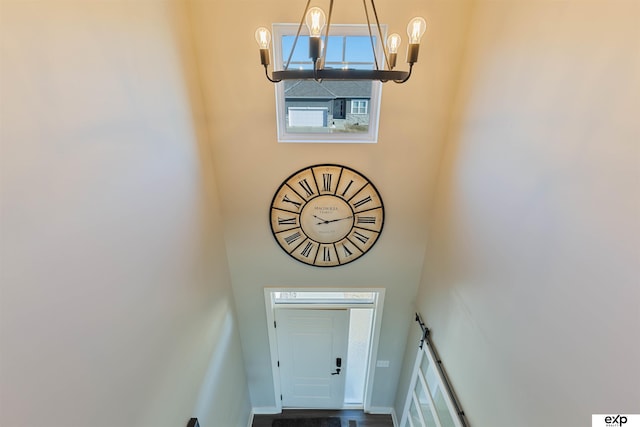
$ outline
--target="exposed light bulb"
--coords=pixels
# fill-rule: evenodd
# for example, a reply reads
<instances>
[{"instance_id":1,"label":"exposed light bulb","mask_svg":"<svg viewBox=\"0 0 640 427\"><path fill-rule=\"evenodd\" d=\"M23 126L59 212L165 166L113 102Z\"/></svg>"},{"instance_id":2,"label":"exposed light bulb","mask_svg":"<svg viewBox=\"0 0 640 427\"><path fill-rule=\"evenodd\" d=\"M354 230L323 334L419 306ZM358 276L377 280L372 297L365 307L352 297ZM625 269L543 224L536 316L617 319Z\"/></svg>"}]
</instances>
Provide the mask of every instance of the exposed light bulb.
<instances>
[{"instance_id":1,"label":"exposed light bulb","mask_svg":"<svg viewBox=\"0 0 640 427\"><path fill-rule=\"evenodd\" d=\"M322 30L326 23L326 16L324 12L321 8L317 7L313 7L308 10L306 17L306 24L308 28L310 37L320 37Z\"/></svg>"},{"instance_id":2,"label":"exposed light bulb","mask_svg":"<svg viewBox=\"0 0 640 427\"><path fill-rule=\"evenodd\" d=\"M397 55L398 49L401 43L401 38L399 34L393 32L387 39L387 46L389 55L388 56L388 64L390 71L395 67L397 60Z\"/></svg>"},{"instance_id":3,"label":"exposed light bulb","mask_svg":"<svg viewBox=\"0 0 640 427\"><path fill-rule=\"evenodd\" d=\"M271 33L267 28L263 27L259 27L255 33L255 39L259 46L260 50L261 64L265 67L269 65L269 45L271 41Z\"/></svg>"},{"instance_id":4,"label":"exposed light bulb","mask_svg":"<svg viewBox=\"0 0 640 427\"><path fill-rule=\"evenodd\" d=\"M326 16L323 10L318 7L313 7L308 10L306 17L306 22L309 32L309 58L311 58L314 63L314 68L322 68L322 64L317 61L321 55L322 46L321 41L321 33L326 23Z\"/></svg>"},{"instance_id":5,"label":"exposed light bulb","mask_svg":"<svg viewBox=\"0 0 640 427\"><path fill-rule=\"evenodd\" d=\"M389 53L396 54L397 54L399 47L401 43L401 37L398 33L393 33L388 37L387 42L387 46Z\"/></svg>"},{"instance_id":6,"label":"exposed light bulb","mask_svg":"<svg viewBox=\"0 0 640 427\"><path fill-rule=\"evenodd\" d=\"M407 27L407 31L409 38L409 45L407 51L407 61L409 64L413 64L417 62L420 44L420 41L426 30L426 21L421 17L414 17L409 23Z\"/></svg>"},{"instance_id":7,"label":"exposed light bulb","mask_svg":"<svg viewBox=\"0 0 640 427\"><path fill-rule=\"evenodd\" d=\"M260 27L256 30L255 35L255 39L258 44L260 49L269 49L269 47L271 40L271 34L269 30L264 27Z\"/></svg>"},{"instance_id":8,"label":"exposed light bulb","mask_svg":"<svg viewBox=\"0 0 640 427\"><path fill-rule=\"evenodd\" d=\"M414 17L409 23L407 27L407 33L409 37L409 44L419 44L422 37L426 30L426 21L421 17Z\"/></svg>"}]
</instances>

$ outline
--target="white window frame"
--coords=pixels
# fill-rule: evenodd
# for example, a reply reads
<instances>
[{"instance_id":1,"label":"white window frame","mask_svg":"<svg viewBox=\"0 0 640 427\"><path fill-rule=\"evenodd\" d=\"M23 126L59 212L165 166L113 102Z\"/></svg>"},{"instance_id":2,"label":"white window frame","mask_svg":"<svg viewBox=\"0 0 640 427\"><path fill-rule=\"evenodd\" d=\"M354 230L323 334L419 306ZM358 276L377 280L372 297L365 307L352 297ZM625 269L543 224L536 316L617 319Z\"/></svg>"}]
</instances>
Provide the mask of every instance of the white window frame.
<instances>
[{"instance_id":1,"label":"white window frame","mask_svg":"<svg viewBox=\"0 0 640 427\"><path fill-rule=\"evenodd\" d=\"M368 132L356 133L298 133L287 131L284 90L284 82L274 84L275 88L277 132L278 143L377 143L382 83L374 80L372 87L371 98L368 106L369 118ZM283 54L281 42L283 36L290 35L295 35L298 29L298 24L274 23L272 27L273 41L273 70L283 70L283 58L288 58L289 52ZM369 30L365 24L331 24L331 35L359 35L369 35ZM371 30L376 37L376 57L381 68L384 56L377 28L372 26ZM384 40L387 30L387 25L381 25ZM307 35L307 30L304 25L300 35Z\"/></svg>"},{"instance_id":2,"label":"white window frame","mask_svg":"<svg viewBox=\"0 0 640 427\"><path fill-rule=\"evenodd\" d=\"M364 99L352 99L351 102L351 114L367 114L367 113L369 109L369 104L368 100ZM364 108L364 112L360 111ZM356 108L353 107L357 105L358 107ZM357 109L359 111L353 111Z\"/></svg>"}]
</instances>

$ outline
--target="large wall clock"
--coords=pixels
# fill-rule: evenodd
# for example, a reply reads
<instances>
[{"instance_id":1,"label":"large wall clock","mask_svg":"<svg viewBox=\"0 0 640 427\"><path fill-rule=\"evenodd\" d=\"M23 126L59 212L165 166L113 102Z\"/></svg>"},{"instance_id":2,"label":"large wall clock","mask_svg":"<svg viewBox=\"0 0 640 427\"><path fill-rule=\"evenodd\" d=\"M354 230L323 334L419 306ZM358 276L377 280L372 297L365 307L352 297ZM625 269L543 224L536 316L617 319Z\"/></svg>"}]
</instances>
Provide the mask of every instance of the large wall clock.
<instances>
[{"instance_id":1,"label":"large wall clock","mask_svg":"<svg viewBox=\"0 0 640 427\"><path fill-rule=\"evenodd\" d=\"M382 200L375 186L365 176L351 168L334 164L319 164L304 168L292 174L278 188L271 203L270 214L271 229L277 242L287 253L300 262L319 267L332 267L347 264L361 257L373 247L382 232L384 220L384 208Z\"/></svg>"}]
</instances>

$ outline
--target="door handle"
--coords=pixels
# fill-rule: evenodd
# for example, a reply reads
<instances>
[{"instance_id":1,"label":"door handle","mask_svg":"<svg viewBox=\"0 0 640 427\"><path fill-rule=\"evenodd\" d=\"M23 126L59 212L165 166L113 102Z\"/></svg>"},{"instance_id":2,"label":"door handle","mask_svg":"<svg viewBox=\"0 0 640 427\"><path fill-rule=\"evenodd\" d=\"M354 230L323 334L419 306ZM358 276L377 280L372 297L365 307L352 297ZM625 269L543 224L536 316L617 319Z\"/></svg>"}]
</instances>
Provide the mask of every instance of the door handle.
<instances>
[{"instance_id":1,"label":"door handle","mask_svg":"<svg viewBox=\"0 0 640 427\"><path fill-rule=\"evenodd\" d=\"M336 358L336 372L331 373L331 375L339 375L341 370L342 360L341 358Z\"/></svg>"}]
</instances>

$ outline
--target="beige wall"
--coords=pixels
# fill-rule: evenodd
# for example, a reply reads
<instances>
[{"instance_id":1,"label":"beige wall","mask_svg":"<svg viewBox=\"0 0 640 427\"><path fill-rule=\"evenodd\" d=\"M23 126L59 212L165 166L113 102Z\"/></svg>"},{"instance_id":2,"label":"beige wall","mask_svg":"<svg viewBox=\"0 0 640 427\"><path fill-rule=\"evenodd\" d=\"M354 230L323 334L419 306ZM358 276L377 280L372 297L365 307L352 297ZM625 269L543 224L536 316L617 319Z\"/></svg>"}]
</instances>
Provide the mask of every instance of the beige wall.
<instances>
[{"instance_id":1,"label":"beige wall","mask_svg":"<svg viewBox=\"0 0 640 427\"><path fill-rule=\"evenodd\" d=\"M44 427L71 426L184 426L191 416L199 416L203 426L246 426L250 408L222 234L213 167L204 129L186 14L180 1L1 1L0 40L2 44L0 186L1 206L0 425Z\"/></svg>"},{"instance_id":2,"label":"beige wall","mask_svg":"<svg viewBox=\"0 0 640 427\"><path fill-rule=\"evenodd\" d=\"M592 413L638 413L640 409L640 345L637 338L640 318L640 7L638 1L479 1L474 6L460 87L440 176L418 305L430 329L472 426L587 426Z\"/></svg>"},{"instance_id":3,"label":"beige wall","mask_svg":"<svg viewBox=\"0 0 640 427\"><path fill-rule=\"evenodd\" d=\"M430 26L411 82L384 88L379 144L372 146L277 145L272 87L264 80L252 34L257 25L298 20L300 11L285 0L275 3L207 0L175 1L149 0L94 2L69 0L1 1L0 270L0 425L177 426L196 414L204 427L246 425L250 405L274 406L262 288L266 286L381 286L387 288L379 358L391 361L391 368L378 368L372 405L385 408L405 401L396 391L405 343L419 281L418 309L423 313L473 426L585 425L593 412L637 412L639 343L633 340L639 321L639 138L640 12L637 1L429 1L400 8L390 1L378 4L384 21L400 32L409 16L425 14ZM317 270L295 262L278 248L268 229L268 205L276 188L294 169L320 162L339 162L364 172L380 189L388 211L384 234L369 255L343 268ZM437 168L441 167L434 208L426 229ZM241 317L237 326L230 282ZM193 45L198 54L198 73L194 65ZM362 18L349 12L345 20Z\"/></svg>"},{"instance_id":4,"label":"beige wall","mask_svg":"<svg viewBox=\"0 0 640 427\"><path fill-rule=\"evenodd\" d=\"M424 259L426 232L425 214L430 202L450 109L469 4L467 0L415 2L398 6L397 0L376 1L381 21L394 31L406 34L406 23L415 15L426 16L430 24L411 80L405 85L387 83L383 89L379 140L377 144L279 144L276 140L274 87L265 79L254 37L255 28L277 22L298 22L305 4L294 0L278 0L270 2L227 0L191 0L196 42L214 156L215 172L219 186L226 241L253 406L272 411L276 404L270 358L263 288L267 286L316 287L386 287L378 359L390 361L390 367L376 369L371 405L382 412L393 406L411 314ZM295 260L280 249L270 231L268 210L275 191L290 174L301 168L322 162L340 164L354 168L370 178L380 192L386 207L384 231L372 250L356 262L333 268L310 267ZM361 2L341 1L335 3L333 23L366 23ZM399 58L399 69L408 68Z\"/></svg>"}]
</instances>

